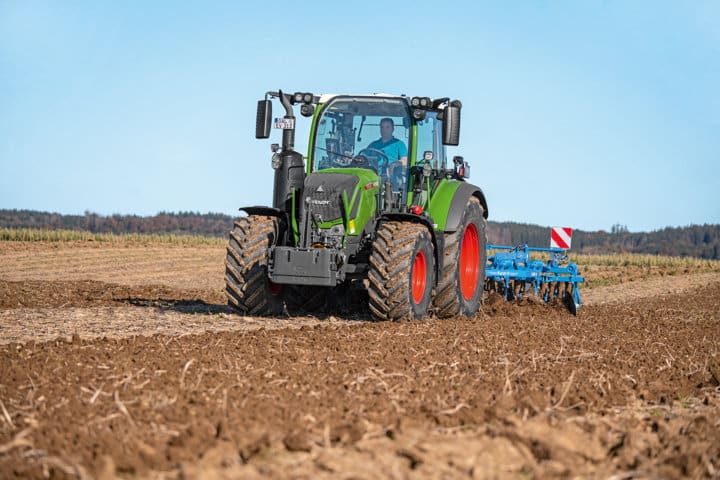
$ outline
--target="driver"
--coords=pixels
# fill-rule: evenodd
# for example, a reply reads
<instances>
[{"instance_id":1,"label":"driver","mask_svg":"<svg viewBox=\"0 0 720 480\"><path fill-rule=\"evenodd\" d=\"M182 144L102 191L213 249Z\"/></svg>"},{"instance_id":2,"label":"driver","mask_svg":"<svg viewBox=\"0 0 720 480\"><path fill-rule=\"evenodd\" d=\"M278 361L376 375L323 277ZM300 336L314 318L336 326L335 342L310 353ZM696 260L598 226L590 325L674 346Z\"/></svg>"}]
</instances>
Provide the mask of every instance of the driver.
<instances>
[{"instance_id":1,"label":"driver","mask_svg":"<svg viewBox=\"0 0 720 480\"><path fill-rule=\"evenodd\" d=\"M370 143L367 148L379 150L383 152L387 157L389 165L380 166L392 170L398 166L403 166L407 165L407 148L403 142L393 136L394 128L394 121L390 118L381 118L380 125L381 138Z\"/></svg>"}]
</instances>

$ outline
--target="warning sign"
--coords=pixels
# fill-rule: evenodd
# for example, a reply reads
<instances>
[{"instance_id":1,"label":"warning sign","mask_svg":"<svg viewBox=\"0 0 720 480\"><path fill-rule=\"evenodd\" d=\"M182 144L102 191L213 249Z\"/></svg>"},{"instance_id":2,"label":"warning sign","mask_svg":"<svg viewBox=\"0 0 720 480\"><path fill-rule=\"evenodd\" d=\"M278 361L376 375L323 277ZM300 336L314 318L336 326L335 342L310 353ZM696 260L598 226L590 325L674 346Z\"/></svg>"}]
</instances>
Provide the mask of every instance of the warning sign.
<instances>
[{"instance_id":1,"label":"warning sign","mask_svg":"<svg viewBox=\"0 0 720 480\"><path fill-rule=\"evenodd\" d=\"M570 249L571 245L572 233L572 228L560 227L552 227L551 232L551 239L550 246L551 248Z\"/></svg>"}]
</instances>

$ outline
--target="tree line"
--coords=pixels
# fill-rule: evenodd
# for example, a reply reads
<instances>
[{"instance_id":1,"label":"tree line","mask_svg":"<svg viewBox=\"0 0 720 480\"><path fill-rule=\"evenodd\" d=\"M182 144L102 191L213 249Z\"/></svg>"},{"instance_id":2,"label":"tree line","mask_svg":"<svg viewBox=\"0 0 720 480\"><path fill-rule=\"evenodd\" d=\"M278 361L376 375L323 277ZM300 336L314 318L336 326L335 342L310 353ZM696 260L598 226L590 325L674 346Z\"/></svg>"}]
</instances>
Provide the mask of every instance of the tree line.
<instances>
[{"instance_id":1,"label":"tree line","mask_svg":"<svg viewBox=\"0 0 720 480\"><path fill-rule=\"evenodd\" d=\"M105 216L86 211L83 215L68 215L30 210L0 210L0 228L20 229L25 228L52 230L58 229L88 231L94 233L110 233L169 234L211 236L226 236L232 227L233 217L219 213L177 212L161 212L154 216L118 215ZM630 232L623 225L613 225L610 231L587 231L577 230L573 232L572 251L578 253L602 254L615 253L637 253L676 256L686 256L707 259L720 259L720 224L706 224L681 227L671 227L649 232ZM489 222L487 228L488 242L503 245L518 245L526 243L531 246L548 247L550 239L550 227L510 222Z\"/></svg>"},{"instance_id":2,"label":"tree line","mask_svg":"<svg viewBox=\"0 0 720 480\"><path fill-rule=\"evenodd\" d=\"M9 228L16 229L25 228L55 230L61 229L68 230L88 231L94 233L101 233L124 234L128 233L143 234L159 234L213 236L226 236L232 227L233 219L228 215L217 213L177 212L179 213L161 212L154 216L122 215L117 214L109 216L105 216L86 211L83 215L68 215L30 210L0 210L0 228Z\"/></svg>"}]
</instances>

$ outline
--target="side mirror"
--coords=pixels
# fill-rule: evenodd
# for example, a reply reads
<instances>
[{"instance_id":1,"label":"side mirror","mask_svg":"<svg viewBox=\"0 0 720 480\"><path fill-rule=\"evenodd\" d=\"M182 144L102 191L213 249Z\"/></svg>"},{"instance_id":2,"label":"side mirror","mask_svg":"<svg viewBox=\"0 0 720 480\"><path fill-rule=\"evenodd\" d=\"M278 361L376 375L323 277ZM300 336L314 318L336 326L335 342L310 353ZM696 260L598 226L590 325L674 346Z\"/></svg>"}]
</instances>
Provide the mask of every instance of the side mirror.
<instances>
[{"instance_id":1,"label":"side mirror","mask_svg":"<svg viewBox=\"0 0 720 480\"><path fill-rule=\"evenodd\" d=\"M453 101L445 108L443 114L442 135L443 139L442 141L443 145L455 146L459 145L460 120L461 118L460 114L461 106L459 101Z\"/></svg>"},{"instance_id":2,"label":"side mirror","mask_svg":"<svg viewBox=\"0 0 720 480\"><path fill-rule=\"evenodd\" d=\"M270 100L260 100L258 102L256 122L256 139L264 139L269 138L271 125L272 111L272 105Z\"/></svg>"}]
</instances>

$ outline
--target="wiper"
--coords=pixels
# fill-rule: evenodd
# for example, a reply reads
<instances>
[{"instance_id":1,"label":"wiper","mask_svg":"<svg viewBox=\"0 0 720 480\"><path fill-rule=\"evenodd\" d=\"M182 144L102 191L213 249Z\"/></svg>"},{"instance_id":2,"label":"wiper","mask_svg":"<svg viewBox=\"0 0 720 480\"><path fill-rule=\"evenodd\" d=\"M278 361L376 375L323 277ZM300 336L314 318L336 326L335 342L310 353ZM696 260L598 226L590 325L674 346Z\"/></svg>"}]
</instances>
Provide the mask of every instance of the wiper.
<instances>
[{"instance_id":1,"label":"wiper","mask_svg":"<svg viewBox=\"0 0 720 480\"><path fill-rule=\"evenodd\" d=\"M351 157L355 155L347 155L343 153L337 152L332 150L317 146L316 149L321 150L330 154L345 157L345 156L349 156Z\"/></svg>"},{"instance_id":2,"label":"wiper","mask_svg":"<svg viewBox=\"0 0 720 480\"><path fill-rule=\"evenodd\" d=\"M357 141L360 142L361 140L361 134L366 118L366 117L364 114L361 119L361 124L360 124L357 137Z\"/></svg>"}]
</instances>

